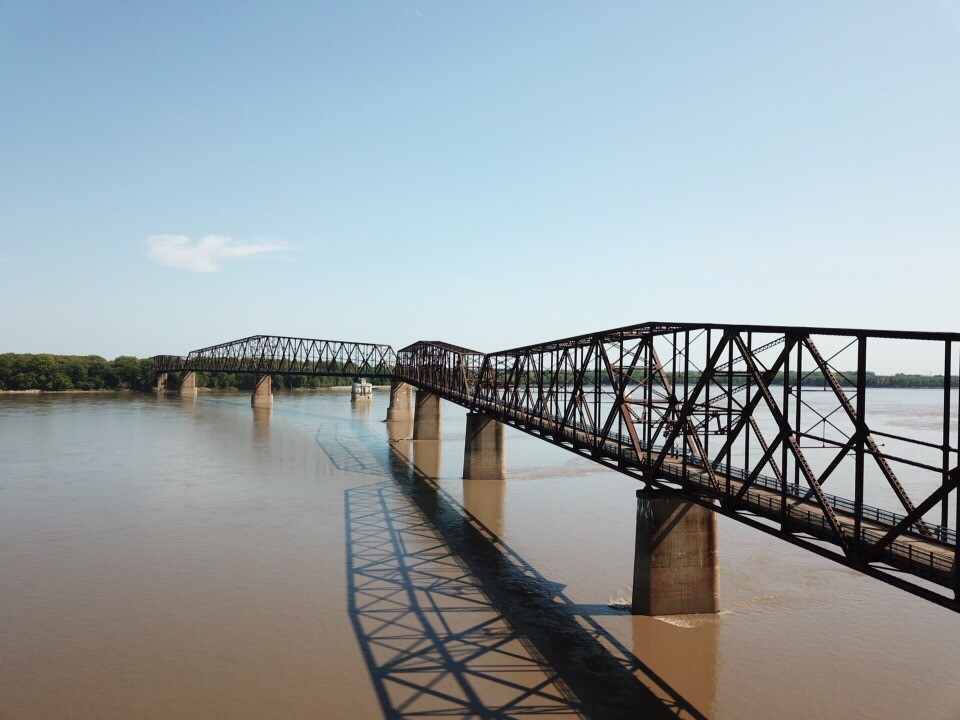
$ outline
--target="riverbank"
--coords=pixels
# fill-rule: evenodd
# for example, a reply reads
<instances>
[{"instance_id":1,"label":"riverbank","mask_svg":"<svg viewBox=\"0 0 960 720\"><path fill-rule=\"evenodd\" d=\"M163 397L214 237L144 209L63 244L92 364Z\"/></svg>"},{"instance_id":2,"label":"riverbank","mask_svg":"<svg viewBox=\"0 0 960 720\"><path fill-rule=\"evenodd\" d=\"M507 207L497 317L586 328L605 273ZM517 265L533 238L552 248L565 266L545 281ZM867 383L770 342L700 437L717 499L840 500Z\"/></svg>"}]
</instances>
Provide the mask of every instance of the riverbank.
<instances>
[{"instance_id":1,"label":"riverbank","mask_svg":"<svg viewBox=\"0 0 960 720\"><path fill-rule=\"evenodd\" d=\"M0 395L37 395L44 394L67 395L73 394L78 395L96 395L123 394L130 394L140 392L128 389L100 389L82 390L78 389L58 390L45 390L37 389L15 390L8 390L0 389Z\"/></svg>"},{"instance_id":2,"label":"riverbank","mask_svg":"<svg viewBox=\"0 0 960 720\"><path fill-rule=\"evenodd\" d=\"M122 356L109 361L100 356L0 353L0 392L106 392L129 391L150 392L154 388L156 376L154 359ZM214 372L197 372L196 383L198 389L207 388L214 391L231 389L251 391L256 378L253 374ZM274 392L283 389L316 389L343 386L344 378L309 375L275 375L273 383ZM177 377L173 375L170 385L175 384Z\"/></svg>"}]
</instances>

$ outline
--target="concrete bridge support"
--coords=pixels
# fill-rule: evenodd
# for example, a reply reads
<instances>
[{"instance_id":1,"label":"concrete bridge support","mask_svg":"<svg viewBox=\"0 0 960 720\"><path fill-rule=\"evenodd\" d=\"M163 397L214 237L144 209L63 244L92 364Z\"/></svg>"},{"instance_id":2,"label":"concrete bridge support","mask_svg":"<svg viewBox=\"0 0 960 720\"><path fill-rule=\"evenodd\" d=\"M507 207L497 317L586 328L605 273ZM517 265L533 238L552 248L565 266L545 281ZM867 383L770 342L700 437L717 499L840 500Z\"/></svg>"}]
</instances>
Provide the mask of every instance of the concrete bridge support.
<instances>
[{"instance_id":1,"label":"concrete bridge support","mask_svg":"<svg viewBox=\"0 0 960 720\"><path fill-rule=\"evenodd\" d=\"M416 395L413 436L414 440L441 440L441 414L440 397L423 390L417 390Z\"/></svg>"},{"instance_id":2,"label":"concrete bridge support","mask_svg":"<svg viewBox=\"0 0 960 720\"><path fill-rule=\"evenodd\" d=\"M632 612L639 615L662 615L716 613L720 610L719 587L717 525L716 514L707 508L687 501L675 492L667 490L638 490L638 496Z\"/></svg>"},{"instance_id":3,"label":"concrete bridge support","mask_svg":"<svg viewBox=\"0 0 960 720\"><path fill-rule=\"evenodd\" d=\"M264 375L256 379L255 387L251 399L251 406L261 408L272 407L273 403L272 384L272 375Z\"/></svg>"},{"instance_id":4,"label":"concrete bridge support","mask_svg":"<svg viewBox=\"0 0 960 720\"><path fill-rule=\"evenodd\" d=\"M404 421L413 417L413 392L414 388L409 384L399 381L391 381L390 388L390 403L387 412L386 422Z\"/></svg>"},{"instance_id":5,"label":"concrete bridge support","mask_svg":"<svg viewBox=\"0 0 960 720\"><path fill-rule=\"evenodd\" d=\"M168 373L160 373L155 376L155 384L154 388L156 392L161 393L165 391L166 384L168 377Z\"/></svg>"},{"instance_id":6,"label":"concrete bridge support","mask_svg":"<svg viewBox=\"0 0 960 720\"><path fill-rule=\"evenodd\" d=\"M463 468L463 479L480 479L499 480L505 478L504 427L502 423L475 412L469 412L467 416Z\"/></svg>"},{"instance_id":7,"label":"concrete bridge support","mask_svg":"<svg viewBox=\"0 0 960 720\"><path fill-rule=\"evenodd\" d=\"M195 372L189 371L184 374L179 387L179 396L197 398L197 390Z\"/></svg>"}]
</instances>

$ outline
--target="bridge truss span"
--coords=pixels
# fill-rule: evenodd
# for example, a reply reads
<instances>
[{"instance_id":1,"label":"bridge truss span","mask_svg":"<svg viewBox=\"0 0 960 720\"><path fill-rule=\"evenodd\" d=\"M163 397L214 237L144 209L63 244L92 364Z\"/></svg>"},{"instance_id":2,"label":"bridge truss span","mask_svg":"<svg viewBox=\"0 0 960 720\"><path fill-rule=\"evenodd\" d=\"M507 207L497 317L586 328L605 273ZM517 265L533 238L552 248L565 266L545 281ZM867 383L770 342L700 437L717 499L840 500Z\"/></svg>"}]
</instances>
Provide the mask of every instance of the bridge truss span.
<instances>
[{"instance_id":1,"label":"bridge truss span","mask_svg":"<svg viewBox=\"0 0 960 720\"><path fill-rule=\"evenodd\" d=\"M422 388L431 390L446 399L464 405L469 405L473 396L478 378L486 357L482 352L438 341L418 341L398 351L395 372L397 378Z\"/></svg>"},{"instance_id":2,"label":"bridge truss span","mask_svg":"<svg viewBox=\"0 0 960 720\"><path fill-rule=\"evenodd\" d=\"M668 323L649 323L486 354L437 343L418 343L398 353L397 377L658 487L681 489L691 500L955 610L958 606L957 532L960 429L957 384L960 334ZM873 356L917 365L917 357L936 358L945 371L932 381L939 391L920 398L927 419L923 427L911 427L870 388L876 385L870 362Z\"/></svg>"},{"instance_id":3,"label":"bridge truss span","mask_svg":"<svg viewBox=\"0 0 960 720\"><path fill-rule=\"evenodd\" d=\"M322 375L391 378L399 390L404 382L639 479L645 486L680 491L685 499L960 612L957 524L960 508L960 333L894 332L855 329L678 323L647 323L488 353L437 341L419 341L396 352L388 345L258 335L193 351L186 356L156 356L156 371ZM877 390L890 382L867 369L877 367L931 367L943 368L939 376L916 376L933 391Z\"/></svg>"},{"instance_id":4,"label":"bridge truss span","mask_svg":"<svg viewBox=\"0 0 960 720\"><path fill-rule=\"evenodd\" d=\"M158 372L190 371L201 372L250 373L260 375L316 375L357 378L388 378L392 376L395 362L395 353L390 345L277 336L257 335L192 351L185 358L173 356L155 356Z\"/></svg>"}]
</instances>

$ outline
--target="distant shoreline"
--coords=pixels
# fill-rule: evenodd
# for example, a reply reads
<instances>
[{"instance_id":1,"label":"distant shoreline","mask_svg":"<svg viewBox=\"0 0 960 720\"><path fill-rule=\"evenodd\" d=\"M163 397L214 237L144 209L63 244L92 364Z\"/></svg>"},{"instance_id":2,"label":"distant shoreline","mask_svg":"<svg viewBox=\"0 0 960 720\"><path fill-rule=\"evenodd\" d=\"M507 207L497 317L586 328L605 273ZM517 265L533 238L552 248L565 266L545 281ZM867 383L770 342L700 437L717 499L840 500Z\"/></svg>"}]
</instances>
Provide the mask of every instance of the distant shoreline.
<instances>
[{"instance_id":1,"label":"distant shoreline","mask_svg":"<svg viewBox=\"0 0 960 720\"><path fill-rule=\"evenodd\" d=\"M122 356L109 361L99 356L74 356L39 354L0 353L0 392L32 394L52 392L67 393L150 392L156 384L157 375L153 359ZM944 375L911 373L878 374L867 370L865 380L867 388L914 389L944 389ZM340 384L350 376L345 373L337 377L306 374L276 373L272 382L274 392L289 390L348 389L350 384ZM253 374L222 372L196 372L196 383L199 389L207 392L226 391L252 391L255 378ZM790 384L812 389L829 387L829 379L819 371L809 371L798 378L796 371L787 374ZM685 376L681 373L667 371L666 376L676 385L687 383L692 386L700 381L699 370ZM609 378L590 369L583 377L584 384L610 386ZM852 391L856 370L836 371L836 381ZM573 379L573 372L561 369L559 383L568 385ZM784 374L780 372L768 381L771 386L782 386ZM952 387L960 387L960 377L954 375L948 380ZM374 380L374 388L387 385L385 377ZM737 377L734 382L742 385L743 377ZM535 383L533 375L526 379ZM175 386L172 378L169 386ZM514 380L523 382L523 377Z\"/></svg>"}]
</instances>

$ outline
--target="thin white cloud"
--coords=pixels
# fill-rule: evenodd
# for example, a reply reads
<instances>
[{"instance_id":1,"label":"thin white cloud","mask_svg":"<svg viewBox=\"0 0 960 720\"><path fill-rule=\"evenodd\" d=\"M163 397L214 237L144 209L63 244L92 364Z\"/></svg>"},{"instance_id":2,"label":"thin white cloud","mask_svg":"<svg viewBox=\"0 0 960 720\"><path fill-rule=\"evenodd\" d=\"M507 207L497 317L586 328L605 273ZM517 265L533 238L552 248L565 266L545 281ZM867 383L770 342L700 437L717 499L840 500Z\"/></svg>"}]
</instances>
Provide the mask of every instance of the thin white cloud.
<instances>
[{"instance_id":1,"label":"thin white cloud","mask_svg":"<svg viewBox=\"0 0 960 720\"><path fill-rule=\"evenodd\" d=\"M207 235L194 242L189 237L182 235L155 235L148 238L148 256L162 266L180 268L199 273L213 273L222 271L224 262L287 249L288 244L278 241L265 241L247 242L224 236Z\"/></svg>"}]
</instances>

